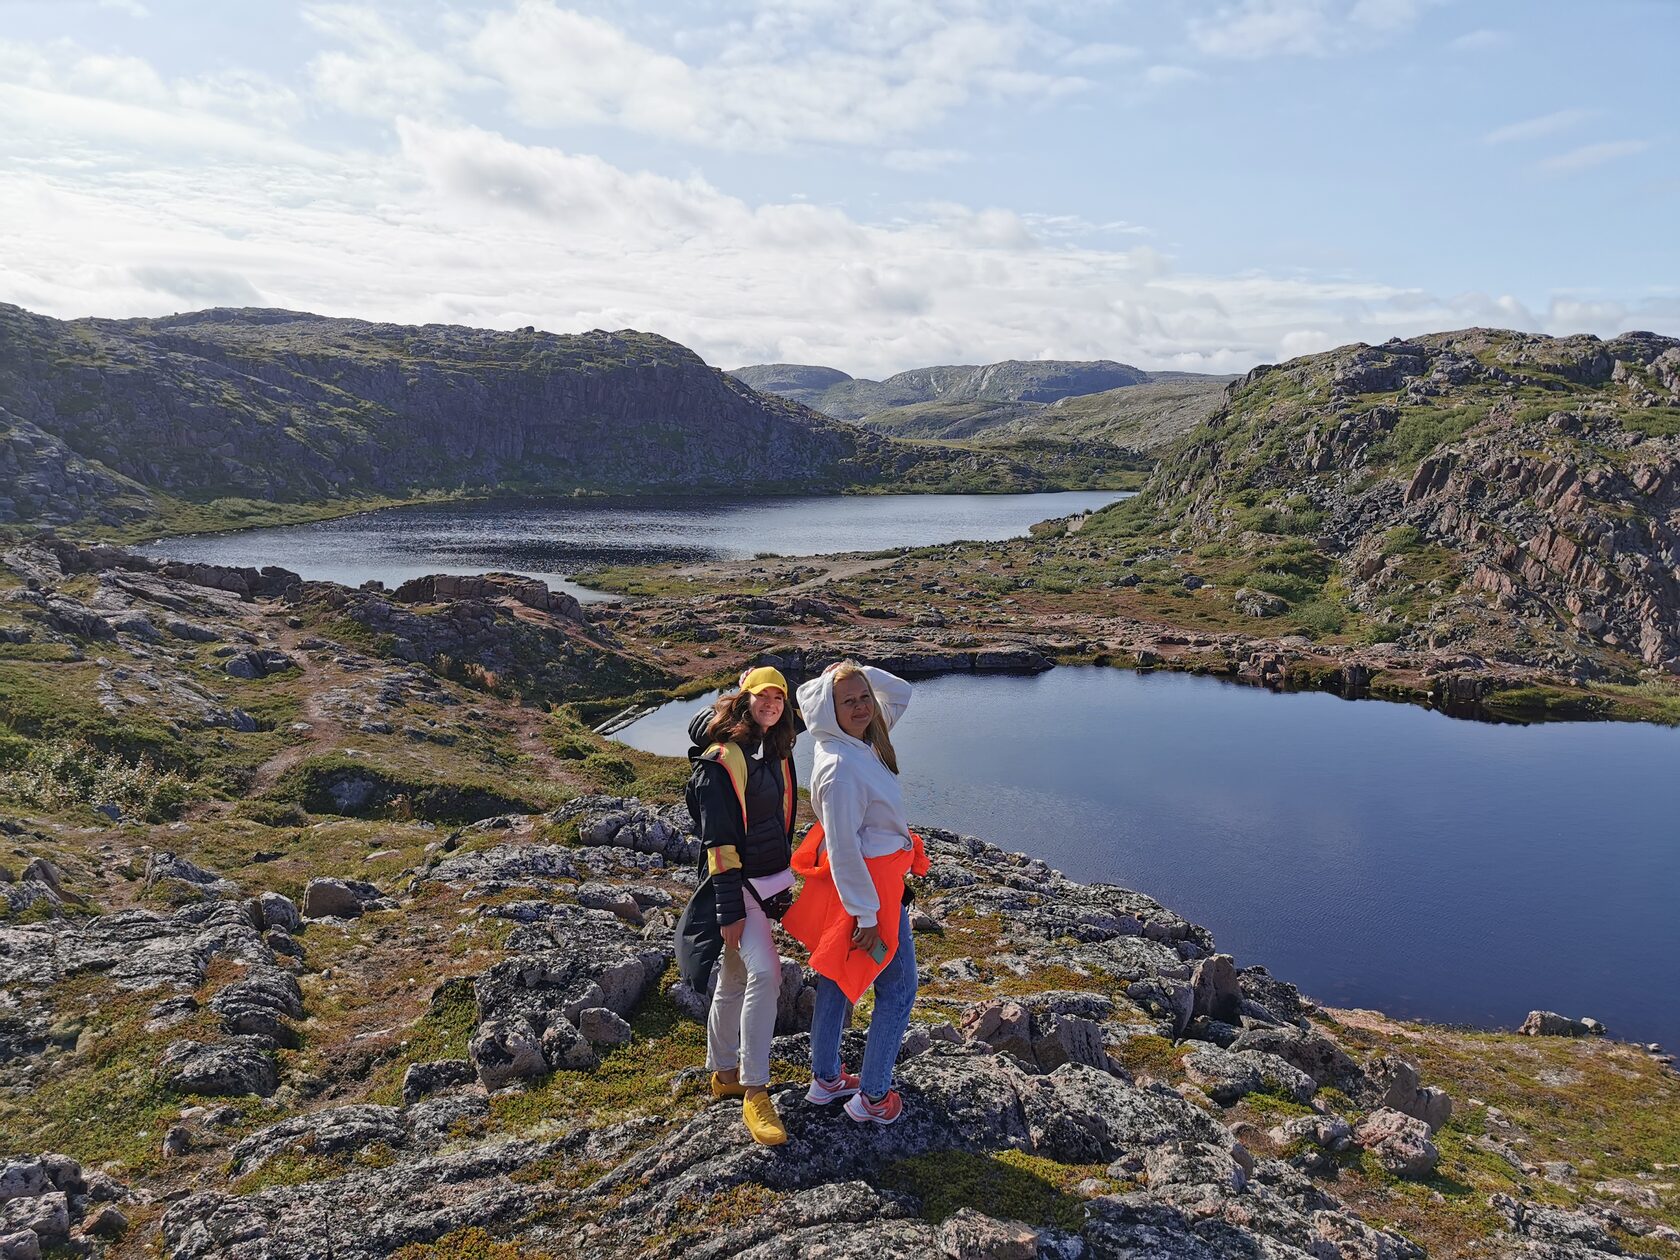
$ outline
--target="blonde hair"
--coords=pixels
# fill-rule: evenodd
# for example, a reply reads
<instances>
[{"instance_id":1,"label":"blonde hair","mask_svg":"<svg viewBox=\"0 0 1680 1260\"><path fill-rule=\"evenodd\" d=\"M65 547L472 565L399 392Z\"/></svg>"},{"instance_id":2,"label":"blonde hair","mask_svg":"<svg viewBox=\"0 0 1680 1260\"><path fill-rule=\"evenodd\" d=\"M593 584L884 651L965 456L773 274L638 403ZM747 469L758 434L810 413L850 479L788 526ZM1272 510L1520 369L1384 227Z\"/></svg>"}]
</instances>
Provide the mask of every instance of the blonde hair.
<instances>
[{"instance_id":1,"label":"blonde hair","mask_svg":"<svg viewBox=\"0 0 1680 1260\"><path fill-rule=\"evenodd\" d=\"M861 677L869 688L873 703L873 712L863 740L870 745L891 772L897 776L899 769L895 751L890 740L879 699L860 664L854 660L847 659L840 662L833 671L833 681L835 685L850 677Z\"/></svg>"}]
</instances>

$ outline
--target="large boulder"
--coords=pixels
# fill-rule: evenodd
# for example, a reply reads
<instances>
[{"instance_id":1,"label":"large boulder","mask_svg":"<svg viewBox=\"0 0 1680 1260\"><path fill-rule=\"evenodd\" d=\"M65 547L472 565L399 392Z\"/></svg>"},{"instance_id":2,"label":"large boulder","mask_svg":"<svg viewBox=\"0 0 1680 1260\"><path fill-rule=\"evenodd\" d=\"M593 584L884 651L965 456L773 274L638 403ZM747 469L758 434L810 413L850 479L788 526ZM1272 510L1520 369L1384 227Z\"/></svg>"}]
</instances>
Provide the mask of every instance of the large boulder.
<instances>
[{"instance_id":1,"label":"large boulder","mask_svg":"<svg viewBox=\"0 0 1680 1260\"><path fill-rule=\"evenodd\" d=\"M472 1084L477 1078L474 1066L470 1061L461 1059L447 1059L412 1064L406 1069L402 1083L402 1097L405 1105L413 1105L429 1095Z\"/></svg>"},{"instance_id":2,"label":"large boulder","mask_svg":"<svg viewBox=\"0 0 1680 1260\"><path fill-rule=\"evenodd\" d=\"M1242 995L1237 970L1230 955L1217 954L1197 961L1192 972L1193 1015L1232 1024L1237 1022L1241 1014Z\"/></svg>"},{"instance_id":3,"label":"large boulder","mask_svg":"<svg viewBox=\"0 0 1680 1260\"><path fill-rule=\"evenodd\" d=\"M167 1086L180 1092L217 1096L235 1096L251 1094L267 1097L278 1087L278 1074L273 1055L273 1042L262 1036L240 1035L212 1045L187 1039L175 1042L166 1049L161 1061Z\"/></svg>"},{"instance_id":4,"label":"large boulder","mask_svg":"<svg viewBox=\"0 0 1680 1260\"><path fill-rule=\"evenodd\" d=\"M1001 1054L1007 1054L1029 1071L1049 1072L1069 1062L1105 1071L1117 1071L1106 1051L1101 1025L1069 1010L1053 1009L1066 1003L1039 1004L1037 1010L1019 1001L998 1000L971 1005L962 1017L961 1035L971 1043L981 1043Z\"/></svg>"},{"instance_id":5,"label":"large boulder","mask_svg":"<svg viewBox=\"0 0 1680 1260\"><path fill-rule=\"evenodd\" d=\"M297 1040L286 1020L302 1018L304 1011L302 994L296 978L290 973L274 966L256 966L218 992L208 1004L220 1017L223 1031L236 1034L253 1034L267 1039L278 1045L293 1046Z\"/></svg>"},{"instance_id":6,"label":"large boulder","mask_svg":"<svg viewBox=\"0 0 1680 1260\"><path fill-rule=\"evenodd\" d=\"M1171 1036L1180 1037L1189 1026L1194 1014L1195 1000L1194 989L1190 983L1160 975L1150 975L1129 984L1126 996L1140 1007L1171 1025Z\"/></svg>"},{"instance_id":7,"label":"large boulder","mask_svg":"<svg viewBox=\"0 0 1680 1260\"><path fill-rule=\"evenodd\" d=\"M1451 1097L1439 1088L1421 1086L1416 1068L1396 1055L1380 1055L1364 1066L1368 1097L1374 1107L1393 1109L1424 1121L1433 1134L1451 1115L1453 1105Z\"/></svg>"},{"instance_id":8,"label":"large boulder","mask_svg":"<svg viewBox=\"0 0 1680 1260\"><path fill-rule=\"evenodd\" d=\"M1220 1105L1230 1106L1248 1094L1268 1090L1296 1102L1305 1103L1316 1094L1317 1085L1309 1075L1277 1056L1263 1052L1226 1050L1212 1045L1200 1045L1190 1051L1182 1061L1187 1077L1202 1088Z\"/></svg>"},{"instance_id":9,"label":"large boulder","mask_svg":"<svg viewBox=\"0 0 1680 1260\"><path fill-rule=\"evenodd\" d=\"M1320 1033L1292 1027L1258 1027L1245 1030L1229 1048L1234 1051L1254 1050L1274 1055L1306 1073L1320 1086L1332 1085L1352 1093L1362 1080L1360 1070L1350 1057L1332 1040Z\"/></svg>"},{"instance_id":10,"label":"large boulder","mask_svg":"<svg viewBox=\"0 0 1680 1260\"><path fill-rule=\"evenodd\" d=\"M1391 1109L1382 1109L1375 1112L1354 1129L1353 1137L1355 1142L1373 1154L1384 1169L1394 1176L1415 1180L1428 1176L1438 1164L1439 1152L1430 1139L1430 1130L1422 1120Z\"/></svg>"},{"instance_id":11,"label":"large boulder","mask_svg":"<svg viewBox=\"0 0 1680 1260\"><path fill-rule=\"evenodd\" d=\"M346 919L359 917L370 910L391 908L395 903L383 895L377 887L364 881L319 877L310 880L306 886L303 899L302 914L305 919L333 917Z\"/></svg>"},{"instance_id":12,"label":"large boulder","mask_svg":"<svg viewBox=\"0 0 1680 1260\"><path fill-rule=\"evenodd\" d=\"M550 1066L542 1050L538 1036L526 1020L518 1018L486 1020L479 1025L469 1042L469 1056L484 1087L493 1091L520 1080L536 1079L549 1074Z\"/></svg>"},{"instance_id":13,"label":"large boulder","mask_svg":"<svg viewBox=\"0 0 1680 1260\"><path fill-rule=\"evenodd\" d=\"M1518 1030L1519 1034L1531 1036L1553 1036L1576 1037L1589 1035L1593 1031L1586 1021L1572 1019L1555 1012L1535 1010L1530 1012Z\"/></svg>"}]
</instances>

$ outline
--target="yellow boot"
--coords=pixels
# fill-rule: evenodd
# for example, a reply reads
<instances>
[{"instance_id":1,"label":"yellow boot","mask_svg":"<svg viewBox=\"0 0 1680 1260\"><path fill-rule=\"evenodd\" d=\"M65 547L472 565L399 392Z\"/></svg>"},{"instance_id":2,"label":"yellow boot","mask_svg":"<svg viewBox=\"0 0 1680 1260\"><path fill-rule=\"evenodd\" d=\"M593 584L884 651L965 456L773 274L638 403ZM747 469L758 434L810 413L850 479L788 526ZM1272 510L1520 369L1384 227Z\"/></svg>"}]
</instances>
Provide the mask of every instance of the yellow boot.
<instances>
[{"instance_id":1,"label":"yellow boot","mask_svg":"<svg viewBox=\"0 0 1680 1260\"><path fill-rule=\"evenodd\" d=\"M756 1142L769 1146L779 1145L787 1141L787 1132L780 1119L772 1100L766 1091L745 1096L743 1100L743 1116L746 1126Z\"/></svg>"},{"instance_id":2,"label":"yellow boot","mask_svg":"<svg viewBox=\"0 0 1680 1260\"><path fill-rule=\"evenodd\" d=\"M710 1083L711 1094L715 1099L720 1099L745 1096L746 1088L737 1082L726 1081L716 1072L712 1072Z\"/></svg>"}]
</instances>

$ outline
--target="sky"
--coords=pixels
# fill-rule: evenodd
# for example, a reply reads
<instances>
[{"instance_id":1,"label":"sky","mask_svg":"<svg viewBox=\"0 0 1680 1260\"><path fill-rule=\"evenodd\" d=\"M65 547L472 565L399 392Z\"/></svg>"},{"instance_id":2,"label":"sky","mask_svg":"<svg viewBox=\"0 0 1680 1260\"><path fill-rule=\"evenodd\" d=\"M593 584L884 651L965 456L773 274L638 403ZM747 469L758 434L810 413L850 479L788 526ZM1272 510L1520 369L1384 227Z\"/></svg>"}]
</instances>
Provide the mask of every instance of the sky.
<instances>
[{"instance_id":1,"label":"sky","mask_svg":"<svg viewBox=\"0 0 1680 1260\"><path fill-rule=\"evenodd\" d=\"M434 0L304 3L260 0L0 0L0 300L56 317L160 315L218 305L283 307L372 320L553 330L639 328L680 340L719 368L764 362L816 363L873 378L925 364L1106 357L1153 369L1232 372L1343 344L1477 325L1606 336L1637 328L1680 335L1680 93L1674 89L1680 0L1116 0L687 0L683 3Z\"/></svg>"}]
</instances>

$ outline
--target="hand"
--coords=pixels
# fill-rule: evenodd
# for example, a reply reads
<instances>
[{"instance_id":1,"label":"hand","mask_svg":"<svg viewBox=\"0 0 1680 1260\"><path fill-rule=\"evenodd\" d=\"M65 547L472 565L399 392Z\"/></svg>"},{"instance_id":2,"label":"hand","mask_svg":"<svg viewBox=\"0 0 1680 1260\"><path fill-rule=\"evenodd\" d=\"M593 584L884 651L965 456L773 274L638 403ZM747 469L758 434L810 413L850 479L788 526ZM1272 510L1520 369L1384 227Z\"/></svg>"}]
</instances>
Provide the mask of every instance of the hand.
<instances>
[{"instance_id":1,"label":"hand","mask_svg":"<svg viewBox=\"0 0 1680 1260\"><path fill-rule=\"evenodd\" d=\"M743 670L739 676L737 684L738 689L744 689L747 678L752 671L751 667Z\"/></svg>"},{"instance_id":2,"label":"hand","mask_svg":"<svg viewBox=\"0 0 1680 1260\"><path fill-rule=\"evenodd\" d=\"M722 938L726 946L733 949L739 949L744 932L745 920L741 919L720 928Z\"/></svg>"},{"instance_id":3,"label":"hand","mask_svg":"<svg viewBox=\"0 0 1680 1260\"><path fill-rule=\"evenodd\" d=\"M852 935L852 944L854 948L869 952L875 950L883 942L877 925L857 926Z\"/></svg>"},{"instance_id":4,"label":"hand","mask_svg":"<svg viewBox=\"0 0 1680 1260\"><path fill-rule=\"evenodd\" d=\"M822 672L825 675L831 673L837 669L842 662L837 661L826 666Z\"/></svg>"}]
</instances>

